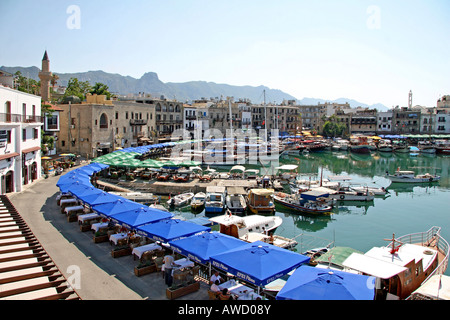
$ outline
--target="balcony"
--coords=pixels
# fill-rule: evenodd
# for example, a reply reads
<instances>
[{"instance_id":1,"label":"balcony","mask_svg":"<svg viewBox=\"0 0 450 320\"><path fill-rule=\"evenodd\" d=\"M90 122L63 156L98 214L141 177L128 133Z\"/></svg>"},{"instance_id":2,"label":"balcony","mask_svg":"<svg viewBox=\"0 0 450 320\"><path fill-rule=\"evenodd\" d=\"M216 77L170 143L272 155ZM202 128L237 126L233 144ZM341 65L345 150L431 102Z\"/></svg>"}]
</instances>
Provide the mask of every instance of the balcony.
<instances>
[{"instance_id":1,"label":"balcony","mask_svg":"<svg viewBox=\"0 0 450 320\"><path fill-rule=\"evenodd\" d=\"M141 119L131 119L130 121L130 125L145 125L147 124L147 120Z\"/></svg>"},{"instance_id":2,"label":"balcony","mask_svg":"<svg viewBox=\"0 0 450 320\"><path fill-rule=\"evenodd\" d=\"M15 123L21 123L19 122L26 123L38 123L42 122L42 117L40 116L32 116L34 115L25 116L20 114L4 113L0 113L0 122Z\"/></svg>"}]
</instances>

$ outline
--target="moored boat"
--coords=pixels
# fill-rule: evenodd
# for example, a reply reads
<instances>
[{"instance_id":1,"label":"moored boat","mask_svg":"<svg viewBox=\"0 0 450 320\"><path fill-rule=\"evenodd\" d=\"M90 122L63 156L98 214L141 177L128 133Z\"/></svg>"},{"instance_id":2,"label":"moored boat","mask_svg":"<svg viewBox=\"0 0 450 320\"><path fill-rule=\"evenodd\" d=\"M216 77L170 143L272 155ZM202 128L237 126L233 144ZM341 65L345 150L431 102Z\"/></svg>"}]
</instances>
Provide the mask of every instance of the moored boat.
<instances>
[{"instance_id":1,"label":"moored boat","mask_svg":"<svg viewBox=\"0 0 450 320\"><path fill-rule=\"evenodd\" d=\"M228 187L227 189L226 202L226 206L229 211L233 214L237 214L240 215L246 213L247 207L247 203L244 195L246 194L244 188L240 187Z\"/></svg>"},{"instance_id":2,"label":"moored boat","mask_svg":"<svg viewBox=\"0 0 450 320\"><path fill-rule=\"evenodd\" d=\"M194 196L194 193L190 192L186 192L188 193L185 193L173 196L167 201L167 204L170 206L180 207L181 206L188 205Z\"/></svg>"},{"instance_id":3,"label":"moored boat","mask_svg":"<svg viewBox=\"0 0 450 320\"><path fill-rule=\"evenodd\" d=\"M367 190L358 191L354 190L350 187L345 186L341 186L335 193L330 193L330 198L340 201L370 201L374 200L374 194Z\"/></svg>"},{"instance_id":4,"label":"moored boat","mask_svg":"<svg viewBox=\"0 0 450 320\"><path fill-rule=\"evenodd\" d=\"M405 235L396 239L394 234L392 239L383 239L391 242L387 246L375 247L364 254L356 253L352 253L343 263L345 270L351 272L356 272L376 277L375 288L376 294L374 299L406 299L430 277L437 274L444 274L447 268L449 255L449 244L440 234L441 228L437 227L434 227L424 232Z\"/></svg>"},{"instance_id":5,"label":"moored boat","mask_svg":"<svg viewBox=\"0 0 450 320\"><path fill-rule=\"evenodd\" d=\"M195 210L199 210L203 208L205 204L206 196L207 195L203 192L199 192L195 194L191 201L190 206L191 204L191 209Z\"/></svg>"},{"instance_id":6,"label":"moored boat","mask_svg":"<svg viewBox=\"0 0 450 320\"><path fill-rule=\"evenodd\" d=\"M272 200L272 196L274 192L274 189L250 189L248 196L248 208L252 214L273 214L275 211L275 206Z\"/></svg>"},{"instance_id":7,"label":"moored boat","mask_svg":"<svg viewBox=\"0 0 450 320\"><path fill-rule=\"evenodd\" d=\"M424 183L435 182L440 180L440 176L430 174L430 173L415 175L414 171L404 170L403 171L398 168L396 172L393 174L386 173L387 178L389 178L392 182L405 183Z\"/></svg>"},{"instance_id":8,"label":"moored boat","mask_svg":"<svg viewBox=\"0 0 450 320\"><path fill-rule=\"evenodd\" d=\"M351 139L351 141L349 146L350 152L361 154L370 154L371 152L371 150L368 142L367 141L367 137L357 137L357 139Z\"/></svg>"},{"instance_id":9,"label":"moored boat","mask_svg":"<svg viewBox=\"0 0 450 320\"><path fill-rule=\"evenodd\" d=\"M205 213L222 213L225 208L225 201L226 191L225 187L213 186L208 186L206 190L205 209Z\"/></svg>"},{"instance_id":10,"label":"moored boat","mask_svg":"<svg viewBox=\"0 0 450 320\"><path fill-rule=\"evenodd\" d=\"M308 191L300 194L292 194L292 195L280 192L273 195L273 198L275 202L280 204L293 210L298 212L312 214L331 214L332 206L328 203L327 199L329 194L320 192Z\"/></svg>"},{"instance_id":11,"label":"moored boat","mask_svg":"<svg viewBox=\"0 0 450 320\"><path fill-rule=\"evenodd\" d=\"M440 139L442 140L436 140L435 143L436 153L439 154L450 155L450 141L448 140L444 140Z\"/></svg>"}]
</instances>

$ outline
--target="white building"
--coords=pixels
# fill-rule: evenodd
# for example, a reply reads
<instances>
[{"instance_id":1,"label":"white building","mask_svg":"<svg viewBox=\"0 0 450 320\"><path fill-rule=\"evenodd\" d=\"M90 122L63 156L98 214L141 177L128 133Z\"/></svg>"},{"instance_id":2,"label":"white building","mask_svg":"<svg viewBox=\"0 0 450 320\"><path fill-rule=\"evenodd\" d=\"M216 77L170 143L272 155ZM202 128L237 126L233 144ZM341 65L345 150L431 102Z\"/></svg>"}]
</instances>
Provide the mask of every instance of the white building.
<instances>
[{"instance_id":1,"label":"white building","mask_svg":"<svg viewBox=\"0 0 450 320\"><path fill-rule=\"evenodd\" d=\"M0 193L5 194L11 192L20 192L23 186L41 177L41 127L43 123L41 121L41 97L26 93L6 87L0 85Z\"/></svg>"},{"instance_id":2,"label":"white building","mask_svg":"<svg viewBox=\"0 0 450 320\"><path fill-rule=\"evenodd\" d=\"M377 128L376 133L381 134L391 133L392 129L392 122L393 112L391 111L388 111L384 112L378 112L377 115Z\"/></svg>"}]
</instances>

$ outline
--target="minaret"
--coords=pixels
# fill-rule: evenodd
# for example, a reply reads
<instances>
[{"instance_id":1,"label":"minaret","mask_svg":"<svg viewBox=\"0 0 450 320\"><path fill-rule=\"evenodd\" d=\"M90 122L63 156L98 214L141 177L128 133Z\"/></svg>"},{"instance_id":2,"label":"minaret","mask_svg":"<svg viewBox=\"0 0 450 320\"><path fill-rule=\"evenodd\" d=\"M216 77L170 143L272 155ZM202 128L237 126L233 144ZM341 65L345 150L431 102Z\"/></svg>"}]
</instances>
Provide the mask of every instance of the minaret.
<instances>
[{"instance_id":1,"label":"minaret","mask_svg":"<svg viewBox=\"0 0 450 320\"><path fill-rule=\"evenodd\" d=\"M41 81L41 97L43 101L49 101L50 97L50 81L52 77L52 73L50 71L50 62L48 58L47 51L45 51L42 61L42 69L40 73L38 74Z\"/></svg>"}]
</instances>

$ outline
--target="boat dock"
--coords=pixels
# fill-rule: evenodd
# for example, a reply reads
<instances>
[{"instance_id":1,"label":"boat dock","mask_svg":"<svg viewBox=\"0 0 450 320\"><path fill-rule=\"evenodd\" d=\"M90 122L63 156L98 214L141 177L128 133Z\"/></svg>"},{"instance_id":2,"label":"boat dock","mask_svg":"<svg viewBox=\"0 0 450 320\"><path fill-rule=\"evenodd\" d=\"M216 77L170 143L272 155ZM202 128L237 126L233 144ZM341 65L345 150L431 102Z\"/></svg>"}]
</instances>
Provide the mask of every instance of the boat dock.
<instances>
[{"instance_id":1,"label":"boat dock","mask_svg":"<svg viewBox=\"0 0 450 320\"><path fill-rule=\"evenodd\" d=\"M256 188L257 184L256 180L247 180L239 179L235 180L227 179L214 179L208 182L200 182L199 179L194 179L187 182L163 181L126 181L107 179L97 180L98 186L106 191L133 192L137 191L151 193L164 196L178 194L188 192L198 193L199 192L206 192L207 187L212 186L235 187L241 187L245 189Z\"/></svg>"}]
</instances>

